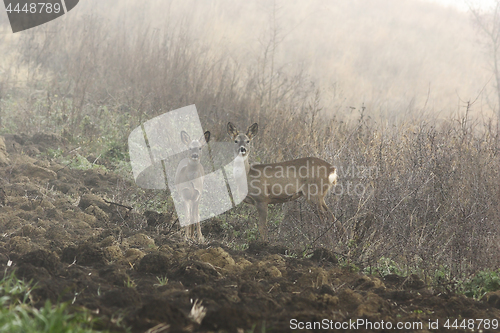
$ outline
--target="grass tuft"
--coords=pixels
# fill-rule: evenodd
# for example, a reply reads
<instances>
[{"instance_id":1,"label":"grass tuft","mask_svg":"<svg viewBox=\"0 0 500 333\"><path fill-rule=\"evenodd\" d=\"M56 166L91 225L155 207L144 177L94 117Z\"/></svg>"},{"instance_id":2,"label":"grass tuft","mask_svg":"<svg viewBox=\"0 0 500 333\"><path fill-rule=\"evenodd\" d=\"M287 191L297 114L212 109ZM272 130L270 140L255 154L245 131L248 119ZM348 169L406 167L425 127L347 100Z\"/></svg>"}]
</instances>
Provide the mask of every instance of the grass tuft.
<instances>
[{"instance_id":1,"label":"grass tuft","mask_svg":"<svg viewBox=\"0 0 500 333\"><path fill-rule=\"evenodd\" d=\"M87 309L76 312L69 308L69 303L52 304L48 299L42 308L38 309L33 306L30 298L31 292L35 287L24 281L16 278L14 272L5 275L0 281L0 333L51 333L55 332L62 333L77 333L108 332L106 331L97 331L92 328L96 322Z\"/></svg>"}]
</instances>

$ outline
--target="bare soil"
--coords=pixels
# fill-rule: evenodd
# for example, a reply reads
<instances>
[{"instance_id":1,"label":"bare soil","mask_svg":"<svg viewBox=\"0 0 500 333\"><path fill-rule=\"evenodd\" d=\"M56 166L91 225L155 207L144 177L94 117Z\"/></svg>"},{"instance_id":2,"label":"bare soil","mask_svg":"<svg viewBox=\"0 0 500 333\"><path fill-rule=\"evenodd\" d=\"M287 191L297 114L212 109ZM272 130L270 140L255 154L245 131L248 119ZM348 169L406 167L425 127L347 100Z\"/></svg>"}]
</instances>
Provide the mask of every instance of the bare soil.
<instances>
[{"instance_id":1,"label":"bare soil","mask_svg":"<svg viewBox=\"0 0 500 333\"><path fill-rule=\"evenodd\" d=\"M447 329L442 325L449 319L500 319L500 292L490 293L481 302L428 286L416 276L404 278L393 275L382 277L366 276L338 266L335 256L325 249L318 249L310 259L297 259L286 255L286 248L253 242L246 251L233 251L222 243L222 229L216 221L202 224L209 243L203 244L186 243L174 222L175 213L148 211L142 214L113 202L117 186L135 189L135 184L102 169L74 170L50 160L45 153L50 149L72 150L65 140L55 135L39 134L32 137L11 134L0 141L0 268L3 272L10 259L18 277L35 282L37 287L33 292L33 301L40 307L48 298L53 302L71 302L74 308L85 307L100 319L98 328L124 333L127 326L134 332L177 332L245 332L253 327L256 333L266 326L266 332L289 332L291 318L301 322L312 322L327 319L336 322L364 319L374 322L422 322L424 330L413 330L418 333L428 331L428 322L439 320L439 328L435 332L470 332L463 329ZM190 315L194 303L201 301L206 313L203 318ZM346 329L355 332L370 332L370 329ZM160 283L159 278L168 278L168 283ZM483 332L494 332L485 328Z\"/></svg>"}]
</instances>

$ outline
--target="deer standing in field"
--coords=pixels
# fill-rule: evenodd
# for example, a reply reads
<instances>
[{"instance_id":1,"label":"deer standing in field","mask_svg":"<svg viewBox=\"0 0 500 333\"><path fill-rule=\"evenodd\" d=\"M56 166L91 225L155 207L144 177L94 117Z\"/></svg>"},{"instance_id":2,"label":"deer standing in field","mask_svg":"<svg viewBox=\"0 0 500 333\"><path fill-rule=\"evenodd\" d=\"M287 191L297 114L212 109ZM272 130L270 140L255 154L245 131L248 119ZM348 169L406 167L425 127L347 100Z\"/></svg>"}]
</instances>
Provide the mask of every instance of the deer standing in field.
<instances>
[{"instance_id":1,"label":"deer standing in field","mask_svg":"<svg viewBox=\"0 0 500 333\"><path fill-rule=\"evenodd\" d=\"M210 139L210 132L207 130L201 138L197 140L191 140L188 132L181 131L181 140L188 148L190 156L181 160L177 168L175 178L176 188L183 203L185 208L184 212L187 219L187 225L185 228L185 239L194 239L195 223L199 242L204 242L204 238L202 234L200 225L199 206L200 199L203 191L204 177L205 176L204 169L200 161L202 148Z\"/></svg>"},{"instance_id":2,"label":"deer standing in field","mask_svg":"<svg viewBox=\"0 0 500 333\"><path fill-rule=\"evenodd\" d=\"M268 241L267 224L268 204L282 203L295 200L303 195L309 202L317 207L321 219L323 222L323 214L330 213L335 221L335 217L326 204L324 199L331 187L336 184L337 178L336 168L327 162L315 157L307 157L283 162L268 164L249 164L248 158L251 141L258 131L258 123L249 126L245 134L239 132L230 121L227 125L227 131L234 141L236 159L243 159L246 173L247 193L244 202L256 206L259 217L258 225L261 241Z\"/></svg>"}]
</instances>

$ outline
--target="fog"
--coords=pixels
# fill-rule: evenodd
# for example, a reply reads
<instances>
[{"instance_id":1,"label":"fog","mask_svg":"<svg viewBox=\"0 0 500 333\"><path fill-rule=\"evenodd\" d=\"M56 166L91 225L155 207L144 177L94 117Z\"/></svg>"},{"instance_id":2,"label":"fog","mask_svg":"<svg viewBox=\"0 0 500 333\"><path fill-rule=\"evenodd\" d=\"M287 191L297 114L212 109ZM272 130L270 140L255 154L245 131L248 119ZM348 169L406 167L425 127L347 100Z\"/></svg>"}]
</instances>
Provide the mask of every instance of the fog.
<instances>
[{"instance_id":1,"label":"fog","mask_svg":"<svg viewBox=\"0 0 500 333\"><path fill-rule=\"evenodd\" d=\"M419 290L439 309L456 299L453 292L463 290L484 294L481 284L465 284L479 271L481 279L500 267L500 189L498 108L500 76L494 78L488 46L469 11L424 0L302 0L250 1L237 0L185 1L86 0L58 20L12 35L5 12L0 10L0 202L0 218L0 264L7 262L9 251L18 251L12 262L40 244L68 269L78 272L72 282L57 269L48 267L53 280L64 279L65 301L76 301L75 306L93 304L88 295L101 302L102 269L90 276L80 266L108 263L101 246L115 254L109 260L119 273L102 290L116 303L116 292L136 287L133 278L143 275L130 302L138 309L179 308L189 314L193 290L208 276L225 283L221 292L207 293L207 307L219 302L221 293L240 294L241 289L227 289L228 282L242 279L220 275L218 259L208 271L192 259L199 246L180 245L182 232L176 225L176 204L165 183L178 185L177 171L186 156L180 154L185 130L193 139L210 130L210 142L202 156L206 176L211 167L217 177L204 183L200 204L211 249L221 246L266 258L252 242L268 231L270 243L295 262L308 256L314 245L334 252L328 292L315 283L324 278L289 271L282 275L277 267L247 261L256 272L271 266L278 275L246 275L251 283L274 277L294 279L282 289L263 283L259 295L245 287L259 301L248 308L261 310L272 325L296 314L295 297L302 297L313 310L325 309L325 317L338 312L344 321L374 305L380 318L400 316L386 312L396 300L364 303L343 301L342 290L353 287L365 296L385 285L379 279L352 286L355 271L385 274L422 275L422 284L432 289L405 288L407 277L386 286L407 292L412 301ZM338 176L336 187L323 199L333 214L325 224L319 212L302 197L287 194L288 203L269 205L268 230L257 222L257 210L244 204L213 217L233 205L215 194L233 190L233 204L243 198L240 181L247 164L238 159L223 178L217 173L234 155L216 144L234 145L235 127L255 138L241 139L251 146L246 155L250 163L277 163L315 157L336 168ZM144 303L157 296L177 295L185 292L184 303ZM241 304L248 305L244 296L219 320L231 323ZM134 260L127 257L135 236L146 241ZM129 323L140 317L141 333L156 323L145 315L129 315ZM262 307L269 297L288 304L290 308ZM158 294L152 273L159 274L168 288ZM175 110L185 107L192 111L164 124ZM439 317L435 310L417 316L422 322ZM162 271L156 271L158 261L145 255L161 252ZM335 301L311 301L312 295L337 297ZM398 308L406 318L415 319L413 308ZM307 183L317 184L319 177L300 176ZM114 305L100 312L104 317L118 309ZM337 267L350 277L344 281L338 278ZM33 266L44 252L23 264ZM46 282L48 270L36 267ZM464 319L472 303L464 302ZM55 295L53 286L40 294ZM440 293L446 302L436 305ZM313 266L300 264L306 273ZM82 261L75 254L87 253ZM222 261L232 257L218 254ZM91 288L77 289L92 282ZM360 304L355 312L350 304Z\"/></svg>"},{"instance_id":2,"label":"fog","mask_svg":"<svg viewBox=\"0 0 500 333\"><path fill-rule=\"evenodd\" d=\"M323 110L327 115L350 112L364 106L372 116L392 117L411 112L425 111L447 116L462 111L467 101L477 100L471 111L472 115L491 116L496 103L491 90L493 83L486 52L480 43L468 13L454 8L416 0L360 0L344 2L316 1L258 1L252 2L223 0L206 2L194 1L179 2L154 0L146 2L128 1L89 0L82 2L59 22L55 21L19 34L15 38L29 34L40 36L50 30L54 39L62 32L53 28L61 24L69 25L82 24L75 18L89 15L103 17L102 29L108 29L111 39L115 30L126 30L133 38L134 32L144 28L165 33L183 31L193 39L203 44L207 53L228 56L239 67L254 68L264 64L263 59L272 61L272 66L267 69L277 75L287 76L292 80L297 73L312 86L320 91ZM13 37L8 35L7 18L2 10L0 20L3 24L2 43L4 48ZM3 67L11 67L4 60ZM242 78L248 70L243 70Z\"/></svg>"}]
</instances>

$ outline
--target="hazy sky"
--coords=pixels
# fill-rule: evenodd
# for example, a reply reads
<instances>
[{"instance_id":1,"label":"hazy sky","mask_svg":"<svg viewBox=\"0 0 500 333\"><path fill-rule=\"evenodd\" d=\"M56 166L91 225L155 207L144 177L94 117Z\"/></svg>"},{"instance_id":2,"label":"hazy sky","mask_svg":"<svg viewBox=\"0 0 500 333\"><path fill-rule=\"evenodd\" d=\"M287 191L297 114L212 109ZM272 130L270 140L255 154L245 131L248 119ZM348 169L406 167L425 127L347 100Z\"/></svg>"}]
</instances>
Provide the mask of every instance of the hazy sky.
<instances>
[{"instance_id":1,"label":"hazy sky","mask_svg":"<svg viewBox=\"0 0 500 333\"><path fill-rule=\"evenodd\" d=\"M487 8L492 6L496 1L497 0L425 0L431 2L440 3L447 6L453 6L458 8L462 10L468 10L468 5L466 4L470 3L481 8L487 9Z\"/></svg>"}]
</instances>

